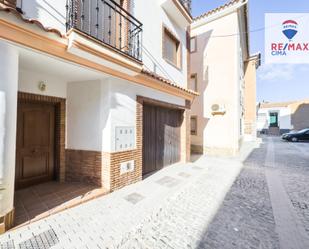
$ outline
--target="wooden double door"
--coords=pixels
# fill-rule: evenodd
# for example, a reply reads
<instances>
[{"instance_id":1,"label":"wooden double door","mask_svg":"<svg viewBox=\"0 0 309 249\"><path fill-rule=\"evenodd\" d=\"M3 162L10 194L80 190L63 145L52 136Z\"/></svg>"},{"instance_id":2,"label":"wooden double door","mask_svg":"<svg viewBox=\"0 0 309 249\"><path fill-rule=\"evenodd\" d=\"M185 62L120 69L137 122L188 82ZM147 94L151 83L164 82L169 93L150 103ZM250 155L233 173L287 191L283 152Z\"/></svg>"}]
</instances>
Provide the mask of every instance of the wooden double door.
<instances>
[{"instance_id":1,"label":"wooden double door","mask_svg":"<svg viewBox=\"0 0 309 249\"><path fill-rule=\"evenodd\" d=\"M164 167L180 161L180 146L181 128L183 112L178 109L170 109L157 106L147 105L144 104L143 109L143 175L144 175L163 168Z\"/></svg>"},{"instance_id":2,"label":"wooden double door","mask_svg":"<svg viewBox=\"0 0 309 249\"><path fill-rule=\"evenodd\" d=\"M16 166L15 181L16 189L27 187L36 184L48 181L53 180L55 175L54 161L55 129L55 106L47 103L18 103L17 130L16 157Z\"/></svg>"}]
</instances>

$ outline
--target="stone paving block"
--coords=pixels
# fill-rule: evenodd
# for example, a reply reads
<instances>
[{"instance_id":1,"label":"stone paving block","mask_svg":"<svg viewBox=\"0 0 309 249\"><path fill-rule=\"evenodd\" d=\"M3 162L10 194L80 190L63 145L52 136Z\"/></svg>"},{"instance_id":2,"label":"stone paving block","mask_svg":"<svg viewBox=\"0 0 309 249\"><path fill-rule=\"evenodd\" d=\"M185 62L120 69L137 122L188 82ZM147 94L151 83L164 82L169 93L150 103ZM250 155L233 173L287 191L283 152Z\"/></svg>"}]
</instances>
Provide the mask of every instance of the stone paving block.
<instances>
[{"instance_id":1,"label":"stone paving block","mask_svg":"<svg viewBox=\"0 0 309 249\"><path fill-rule=\"evenodd\" d=\"M145 198L144 196L138 193L132 193L124 197L124 199L133 204L136 204Z\"/></svg>"},{"instance_id":2,"label":"stone paving block","mask_svg":"<svg viewBox=\"0 0 309 249\"><path fill-rule=\"evenodd\" d=\"M278 237L264 173L266 167L273 167L273 165L263 165L267 148L266 144L261 144L259 148L255 149L243 163L240 159L231 159L202 157L193 164L166 169L140 183L121 190L105 197L96 199L85 204L52 216L42 221L41 225L34 228L34 224L30 225L28 230L24 228L13 232L11 238L17 238L20 230L23 238L19 242L32 237L31 230L36 231L35 236L40 231L46 229L46 223L52 227L59 238L59 243L53 247L70 249L90 246L95 249L97 244L104 248L173 248L177 249L186 248L235 249L241 248L260 249L278 249ZM309 168L303 161L309 158L305 156L300 156L301 160L292 155L298 148L290 148L288 143L282 146L276 143L279 149L275 157L283 167L281 168L291 201L293 207L309 229L309 216L307 210L309 194L308 183ZM284 150L288 146L290 151L289 158L285 157ZM0 237L1 242L10 238L5 235ZM132 193L146 197L141 200ZM132 209L132 201L137 203Z\"/></svg>"},{"instance_id":3,"label":"stone paving block","mask_svg":"<svg viewBox=\"0 0 309 249\"><path fill-rule=\"evenodd\" d=\"M6 241L2 243L0 243L0 248L3 249L15 249L14 241L13 240L9 240L7 241Z\"/></svg>"},{"instance_id":4,"label":"stone paving block","mask_svg":"<svg viewBox=\"0 0 309 249\"><path fill-rule=\"evenodd\" d=\"M192 176L188 173L184 172L180 172L179 174L178 172L178 175L184 178L189 178Z\"/></svg>"},{"instance_id":5,"label":"stone paving block","mask_svg":"<svg viewBox=\"0 0 309 249\"><path fill-rule=\"evenodd\" d=\"M168 187L171 188L178 185L179 183L180 185L180 180L169 176L165 176L160 179L156 181L156 183L162 186Z\"/></svg>"},{"instance_id":6,"label":"stone paving block","mask_svg":"<svg viewBox=\"0 0 309 249\"><path fill-rule=\"evenodd\" d=\"M197 170L201 170L204 169L198 166L193 166L192 169Z\"/></svg>"}]
</instances>

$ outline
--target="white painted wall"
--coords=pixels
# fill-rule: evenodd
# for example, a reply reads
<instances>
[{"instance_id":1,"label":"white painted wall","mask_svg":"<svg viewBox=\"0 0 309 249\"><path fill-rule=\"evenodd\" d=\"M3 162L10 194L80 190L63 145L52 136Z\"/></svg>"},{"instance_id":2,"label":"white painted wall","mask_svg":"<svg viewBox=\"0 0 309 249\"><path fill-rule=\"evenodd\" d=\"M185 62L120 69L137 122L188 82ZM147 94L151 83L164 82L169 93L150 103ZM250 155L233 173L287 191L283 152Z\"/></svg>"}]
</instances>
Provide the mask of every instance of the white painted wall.
<instances>
[{"instance_id":1,"label":"white painted wall","mask_svg":"<svg viewBox=\"0 0 309 249\"><path fill-rule=\"evenodd\" d=\"M237 11L207 24L191 30L191 37L197 36L197 52L191 54L191 73L198 73L198 85L201 96L196 98L192 106L192 110L191 115L198 115L198 132L197 136L191 136L191 143L195 145L203 145L204 147L213 148L232 149L237 150L239 146L240 132L241 106L241 88L243 75L241 65L241 42L238 36L219 37L226 34L239 33L239 24ZM214 104L219 104L226 107L226 114L222 116L212 116L210 107Z\"/></svg>"},{"instance_id":2,"label":"white painted wall","mask_svg":"<svg viewBox=\"0 0 309 249\"><path fill-rule=\"evenodd\" d=\"M167 94L161 92L150 88L141 86L134 84L118 79L114 78L110 78L108 81L110 91L105 93L105 96L108 94L109 103L110 107L109 117L108 121L109 121L105 134L111 138L110 144L104 142L104 136L103 139L103 151L115 151L115 130L117 126L136 126L136 97L141 96L162 101L173 104L185 106L185 102L183 99ZM105 99L106 97L102 97Z\"/></svg>"},{"instance_id":3,"label":"white painted wall","mask_svg":"<svg viewBox=\"0 0 309 249\"><path fill-rule=\"evenodd\" d=\"M171 80L181 85L186 86L187 84L187 61L186 38L186 30L177 26L168 16L161 6L161 0L132 0L132 13L143 25L143 62L148 70L154 71L162 76ZM62 0L33 0L29 1L23 1L23 8L26 17L36 19L38 19L44 26L58 29L63 33L65 33L66 11L65 7L66 1ZM182 51L182 69L180 70L166 62L162 57L162 30L163 24L180 40Z\"/></svg>"},{"instance_id":4,"label":"white painted wall","mask_svg":"<svg viewBox=\"0 0 309 249\"><path fill-rule=\"evenodd\" d=\"M62 79L56 75L49 75L45 73L36 72L31 70L20 69L19 72L19 77L18 90L22 92L24 92L43 95L57 97L66 98L67 84L66 80ZM38 86L40 81L43 81L46 85L46 89L45 91L41 91Z\"/></svg>"},{"instance_id":5,"label":"white painted wall","mask_svg":"<svg viewBox=\"0 0 309 249\"><path fill-rule=\"evenodd\" d=\"M67 148L71 149L101 151L101 120L100 114L101 112L101 82L99 81L73 82L68 83L67 88L67 127L66 131L67 137Z\"/></svg>"},{"instance_id":6,"label":"white painted wall","mask_svg":"<svg viewBox=\"0 0 309 249\"><path fill-rule=\"evenodd\" d=\"M18 51L13 46L1 41L0 44L0 91L5 93L5 104L6 106L5 110L4 133L5 131L4 144L3 159L0 163L0 217L11 211L13 207L15 174L16 136L17 108L17 99L18 77Z\"/></svg>"},{"instance_id":7,"label":"white painted wall","mask_svg":"<svg viewBox=\"0 0 309 249\"><path fill-rule=\"evenodd\" d=\"M171 19L160 5L162 1L156 0L134 0L134 6L133 10L134 16L143 23L143 60L145 67L181 85L186 86L187 84L187 61L186 38L186 30L177 26ZM180 70L166 62L162 57L162 43L163 25L165 25L180 41L182 49L182 69Z\"/></svg>"},{"instance_id":8,"label":"white painted wall","mask_svg":"<svg viewBox=\"0 0 309 249\"><path fill-rule=\"evenodd\" d=\"M110 78L100 81L76 82L67 83L67 148L79 150L92 150L97 151L112 152L116 151L115 146L115 128L121 126L130 126L136 128L136 100L137 96L142 96L178 105L185 105L185 101L180 98L159 92L155 90L115 78Z\"/></svg>"},{"instance_id":9,"label":"white painted wall","mask_svg":"<svg viewBox=\"0 0 309 249\"><path fill-rule=\"evenodd\" d=\"M280 129L292 129L294 128L292 124L291 123L291 109L288 107L277 107L273 108L261 108L258 110L257 125L257 130L260 131L264 129L268 129L270 121L270 118L269 113L272 112L277 112L278 114L278 125Z\"/></svg>"}]
</instances>

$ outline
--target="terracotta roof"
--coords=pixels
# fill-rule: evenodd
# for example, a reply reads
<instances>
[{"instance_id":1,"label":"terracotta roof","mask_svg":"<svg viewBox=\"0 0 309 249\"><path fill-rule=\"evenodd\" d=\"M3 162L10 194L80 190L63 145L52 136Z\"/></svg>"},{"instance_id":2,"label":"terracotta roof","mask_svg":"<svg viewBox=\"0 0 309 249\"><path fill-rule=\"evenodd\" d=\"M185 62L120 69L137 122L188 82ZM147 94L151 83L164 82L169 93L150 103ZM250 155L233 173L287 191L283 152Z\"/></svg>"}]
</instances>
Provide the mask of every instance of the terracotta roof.
<instances>
[{"instance_id":1,"label":"terracotta roof","mask_svg":"<svg viewBox=\"0 0 309 249\"><path fill-rule=\"evenodd\" d=\"M142 69L141 73L148 76L160 81L164 83L177 88L182 90L186 92L194 95L197 96L200 94L194 91L181 86L175 83L170 80L159 75L155 73L145 69Z\"/></svg>"},{"instance_id":2,"label":"terracotta roof","mask_svg":"<svg viewBox=\"0 0 309 249\"><path fill-rule=\"evenodd\" d=\"M265 108L282 107L287 107L291 105L298 104L298 105L304 103L309 103L309 99L305 99L305 100L292 101L282 102L264 102L260 103L260 108Z\"/></svg>"},{"instance_id":3,"label":"terracotta roof","mask_svg":"<svg viewBox=\"0 0 309 249\"><path fill-rule=\"evenodd\" d=\"M292 104L298 102L296 101L291 101L287 102L264 102L260 103L260 108L266 108L281 107L287 107Z\"/></svg>"},{"instance_id":4,"label":"terracotta roof","mask_svg":"<svg viewBox=\"0 0 309 249\"><path fill-rule=\"evenodd\" d=\"M194 18L193 21L193 22L199 20L203 18L211 15L215 13L219 12L223 10L240 2L243 2L243 0L233 0L229 2L214 9L202 14L202 15L199 16Z\"/></svg>"},{"instance_id":5,"label":"terracotta roof","mask_svg":"<svg viewBox=\"0 0 309 249\"><path fill-rule=\"evenodd\" d=\"M231 0L225 4L218 7L203 14L199 16L194 18L193 21L194 22L198 21L203 18L207 17L224 10L230 7L239 3L243 3L246 1L244 0ZM249 32L248 13L248 9L247 4L244 5L245 19L245 33L247 45L246 51L248 55L249 58L250 56L250 50L249 45L250 47L249 40Z\"/></svg>"},{"instance_id":6,"label":"terracotta roof","mask_svg":"<svg viewBox=\"0 0 309 249\"><path fill-rule=\"evenodd\" d=\"M64 36L59 30L52 28L46 27L39 21L34 19L26 18L24 17L22 13L15 9L15 8L7 6L7 5L0 3L0 11L3 11L13 13L14 15L22 20L27 23L36 25L37 26L43 30L47 32L55 33L57 35L61 37L65 37Z\"/></svg>"}]
</instances>

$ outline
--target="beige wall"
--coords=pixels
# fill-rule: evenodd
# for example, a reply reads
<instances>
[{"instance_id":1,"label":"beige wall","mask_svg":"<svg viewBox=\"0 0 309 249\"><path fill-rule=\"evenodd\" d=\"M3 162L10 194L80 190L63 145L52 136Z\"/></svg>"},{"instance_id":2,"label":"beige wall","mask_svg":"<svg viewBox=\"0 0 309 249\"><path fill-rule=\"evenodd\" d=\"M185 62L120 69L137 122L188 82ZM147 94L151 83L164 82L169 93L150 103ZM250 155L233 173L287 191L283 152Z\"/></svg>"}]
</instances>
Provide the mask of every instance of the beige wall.
<instances>
[{"instance_id":1,"label":"beige wall","mask_svg":"<svg viewBox=\"0 0 309 249\"><path fill-rule=\"evenodd\" d=\"M293 127L293 129L298 130L304 129L305 128L309 128L309 100L304 100L306 101L302 101L296 102L294 103L289 106L291 110L291 123Z\"/></svg>"},{"instance_id":2,"label":"beige wall","mask_svg":"<svg viewBox=\"0 0 309 249\"><path fill-rule=\"evenodd\" d=\"M260 131L264 129L268 129L269 125L269 112L277 112L279 116L278 123L280 130L300 130L305 128L309 128L309 99L307 100L298 101L290 102L268 103L262 103L258 111L259 116L257 120L257 130Z\"/></svg>"},{"instance_id":3,"label":"beige wall","mask_svg":"<svg viewBox=\"0 0 309 249\"><path fill-rule=\"evenodd\" d=\"M197 36L197 52L191 54L191 61L190 74L197 73L198 83L198 89L200 96L195 99L192 106L191 115L198 115L198 122L197 135L191 135L191 144L193 148L212 154L233 154L238 150L241 137L240 132L241 106L241 91L243 70L241 66L242 62L241 57L240 40L238 36L221 36L225 34L237 34L239 31L239 23L237 11L199 27L191 26L191 37ZM225 106L226 112L224 115L212 115L211 106L214 104L218 104Z\"/></svg>"},{"instance_id":4,"label":"beige wall","mask_svg":"<svg viewBox=\"0 0 309 249\"><path fill-rule=\"evenodd\" d=\"M248 140L251 140L256 138L256 63L257 63L255 58L246 62L245 67L245 79L244 100L244 133Z\"/></svg>"}]
</instances>

